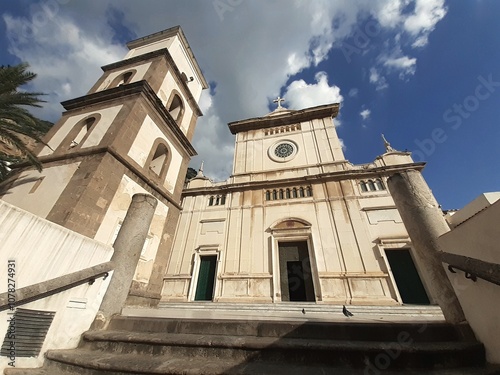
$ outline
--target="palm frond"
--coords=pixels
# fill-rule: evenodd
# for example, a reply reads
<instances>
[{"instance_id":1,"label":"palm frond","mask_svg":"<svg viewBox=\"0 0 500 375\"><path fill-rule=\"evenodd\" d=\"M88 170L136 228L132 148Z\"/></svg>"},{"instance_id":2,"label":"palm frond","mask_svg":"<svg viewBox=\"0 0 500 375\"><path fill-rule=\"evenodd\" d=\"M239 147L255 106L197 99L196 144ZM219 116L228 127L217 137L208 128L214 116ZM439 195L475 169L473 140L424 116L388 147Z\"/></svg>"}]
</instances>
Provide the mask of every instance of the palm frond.
<instances>
[{"instance_id":1,"label":"palm frond","mask_svg":"<svg viewBox=\"0 0 500 375\"><path fill-rule=\"evenodd\" d=\"M50 127L48 122L40 120L29 112L26 107L41 107L41 103L45 102L39 98L43 93L22 91L18 88L29 83L36 77L35 73L28 71L28 65L23 63L15 66L0 67L0 144L7 145L14 149L17 154L8 156L6 153L0 153L0 180L3 180L10 170L9 164L21 161L25 159L41 172L42 166L36 156L26 145L20 137L20 135L25 136L34 140L40 143L42 137Z\"/></svg>"}]
</instances>

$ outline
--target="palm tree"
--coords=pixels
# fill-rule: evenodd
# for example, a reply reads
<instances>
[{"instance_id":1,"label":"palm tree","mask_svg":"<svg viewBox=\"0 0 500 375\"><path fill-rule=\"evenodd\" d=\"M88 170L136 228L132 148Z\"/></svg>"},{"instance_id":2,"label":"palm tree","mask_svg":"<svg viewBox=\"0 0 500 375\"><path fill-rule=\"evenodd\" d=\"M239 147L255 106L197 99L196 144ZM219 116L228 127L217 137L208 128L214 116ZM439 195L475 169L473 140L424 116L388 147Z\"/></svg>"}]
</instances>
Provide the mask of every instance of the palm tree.
<instances>
[{"instance_id":1,"label":"palm tree","mask_svg":"<svg viewBox=\"0 0 500 375\"><path fill-rule=\"evenodd\" d=\"M34 73L27 71L28 65L23 63L15 66L0 66L0 181L4 180L10 171L9 165L18 162L27 161L34 166L37 170L41 171L42 166L36 156L26 144L26 139L41 142L41 137L47 132L51 125L51 123L39 119L32 115L25 107L41 107L40 103L45 102L39 98L42 93L31 93L18 89L33 80L36 76Z\"/></svg>"}]
</instances>

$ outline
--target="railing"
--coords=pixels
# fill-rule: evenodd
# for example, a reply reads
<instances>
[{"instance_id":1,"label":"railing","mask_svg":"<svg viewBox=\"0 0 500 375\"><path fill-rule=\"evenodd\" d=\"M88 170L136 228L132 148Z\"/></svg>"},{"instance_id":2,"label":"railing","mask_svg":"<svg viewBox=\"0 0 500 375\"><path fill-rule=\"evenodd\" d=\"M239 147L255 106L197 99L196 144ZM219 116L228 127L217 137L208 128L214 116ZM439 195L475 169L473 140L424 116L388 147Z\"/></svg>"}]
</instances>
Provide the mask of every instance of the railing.
<instances>
[{"instance_id":1,"label":"railing","mask_svg":"<svg viewBox=\"0 0 500 375\"><path fill-rule=\"evenodd\" d=\"M443 252L440 254L442 262L448 264L448 270L453 273L456 273L456 269L464 272L466 278L475 281L479 278L500 286L500 265L498 264L486 262L481 260L460 255Z\"/></svg>"},{"instance_id":2,"label":"railing","mask_svg":"<svg viewBox=\"0 0 500 375\"><path fill-rule=\"evenodd\" d=\"M7 292L0 294L0 311L2 311L47 297L86 283L93 284L97 278L103 277L104 280L114 268L114 264L111 260L104 263L78 271L45 281L32 285L18 289L15 293L11 293Z\"/></svg>"}]
</instances>

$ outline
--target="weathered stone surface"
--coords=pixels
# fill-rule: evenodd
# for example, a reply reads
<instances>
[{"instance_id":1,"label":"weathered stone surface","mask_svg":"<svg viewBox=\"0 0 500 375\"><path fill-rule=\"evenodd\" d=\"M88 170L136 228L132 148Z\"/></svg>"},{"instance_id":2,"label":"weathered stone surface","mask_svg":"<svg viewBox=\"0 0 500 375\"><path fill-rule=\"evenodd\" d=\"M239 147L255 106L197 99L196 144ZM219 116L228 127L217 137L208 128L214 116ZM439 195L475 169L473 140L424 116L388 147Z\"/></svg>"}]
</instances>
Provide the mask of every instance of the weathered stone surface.
<instances>
[{"instance_id":1,"label":"weathered stone surface","mask_svg":"<svg viewBox=\"0 0 500 375\"><path fill-rule=\"evenodd\" d=\"M144 194L135 194L125 217L122 226L114 244L115 250L111 259L115 265L115 269L107 291L104 297L98 315L97 313L96 322L104 323L114 314L120 313L121 309L125 304L145 240L148 234L149 229L155 210L158 201L152 196Z\"/></svg>"},{"instance_id":2,"label":"weathered stone surface","mask_svg":"<svg viewBox=\"0 0 500 375\"><path fill-rule=\"evenodd\" d=\"M440 257L441 250L438 243L438 237L449 231L449 227L444 218L441 210L431 191L419 171L415 170L408 170L392 175L388 180L388 186L413 244L418 262L421 266L420 270L424 276L431 295L440 306L447 321L454 324L461 323L466 320L459 302L444 270Z\"/></svg>"}]
</instances>

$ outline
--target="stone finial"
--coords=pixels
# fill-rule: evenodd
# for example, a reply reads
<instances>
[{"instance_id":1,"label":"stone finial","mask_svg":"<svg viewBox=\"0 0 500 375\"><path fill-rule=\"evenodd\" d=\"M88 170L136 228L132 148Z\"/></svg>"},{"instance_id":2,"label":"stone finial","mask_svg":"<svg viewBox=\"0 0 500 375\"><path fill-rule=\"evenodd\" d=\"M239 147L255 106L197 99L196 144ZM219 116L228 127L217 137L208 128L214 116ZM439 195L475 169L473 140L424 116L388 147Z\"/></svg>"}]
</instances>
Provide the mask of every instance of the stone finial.
<instances>
[{"instance_id":1,"label":"stone finial","mask_svg":"<svg viewBox=\"0 0 500 375\"><path fill-rule=\"evenodd\" d=\"M204 161L202 160L201 164L196 177L204 177L203 170L204 165Z\"/></svg>"},{"instance_id":2,"label":"stone finial","mask_svg":"<svg viewBox=\"0 0 500 375\"><path fill-rule=\"evenodd\" d=\"M386 139L384 135L385 134L381 134L383 142L384 142L384 147L385 145L386 152L392 152L396 151L390 144Z\"/></svg>"}]
</instances>

